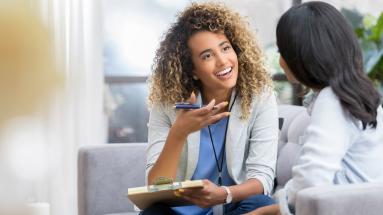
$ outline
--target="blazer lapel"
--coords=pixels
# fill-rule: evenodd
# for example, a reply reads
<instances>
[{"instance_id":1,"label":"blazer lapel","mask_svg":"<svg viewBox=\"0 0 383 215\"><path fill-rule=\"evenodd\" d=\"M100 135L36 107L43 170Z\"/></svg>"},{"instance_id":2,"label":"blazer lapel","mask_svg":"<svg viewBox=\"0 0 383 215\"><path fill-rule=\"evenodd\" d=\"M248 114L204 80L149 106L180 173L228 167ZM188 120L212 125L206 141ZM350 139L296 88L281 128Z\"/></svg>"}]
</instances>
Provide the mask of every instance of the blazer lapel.
<instances>
[{"instance_id":1,"label":"blazer lapel","mask_svg":"<svg viewBox=\"0 0 383 215\"><path fill-rule=\"evenodd\" d=\"M188 135L187 140L187 155L188 153L187 160L187 165L185 179L190 179L193 175L199 158L200 138L200 131L196 131ZM197 97L197 102L198 104L202 104L202 100L200 92Z\"/></svg>"},{"instance_id":2,"label":"blazer lapel","mask_svg":"<svg viewBox=\"0 0 383 215\"><path fill-rule=\"evenodd\" d=\"M236 150L237 146L242 135L245 130L245 125L244 121L240 119L241 115L241 111L240 98L238 95L231 111L231 112L228 125L228 129L226 137L226 156L227 168L230 174L232 175L232 169L233 159L235 159L236 158L232 156ZM236 91L233 91L230 102L231 101L232 102L234 98L235 92ZM229 108L232 105L230 104Z\"/></svg>"}]
</instances>

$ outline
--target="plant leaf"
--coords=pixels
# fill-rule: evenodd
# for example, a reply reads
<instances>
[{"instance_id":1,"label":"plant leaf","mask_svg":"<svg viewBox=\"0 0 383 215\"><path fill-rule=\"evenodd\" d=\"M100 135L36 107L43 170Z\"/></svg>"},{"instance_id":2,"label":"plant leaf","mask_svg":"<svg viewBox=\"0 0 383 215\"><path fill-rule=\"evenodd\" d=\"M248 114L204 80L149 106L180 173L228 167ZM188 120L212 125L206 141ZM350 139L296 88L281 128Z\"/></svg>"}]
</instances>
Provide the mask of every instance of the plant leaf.
<instances>
[{"instance_id":1,"label":"plant leaf","mask_svg":"<svg viewBox=\"0 0 383 215\"><path fill-rule=\"evenodd\" d=\"M377 21L376 25L371 28L371 32L370 39L376 43L379 47L382 42L383 26L383 13L381 13Z\"/></svg>"},{"instance_id":2,"label":"plant leaf","mask_svg":"<svg viewBox=\"0 0 383 215\"><path fill-rule=\"evenodd\" d=\"M383 56L383 51L382 49L380 50L374 50L369 53L365 53L367 59L366 60L365 65L365 69L368 74L371 73L374 68Z\"/></svg>"}]
</instances>

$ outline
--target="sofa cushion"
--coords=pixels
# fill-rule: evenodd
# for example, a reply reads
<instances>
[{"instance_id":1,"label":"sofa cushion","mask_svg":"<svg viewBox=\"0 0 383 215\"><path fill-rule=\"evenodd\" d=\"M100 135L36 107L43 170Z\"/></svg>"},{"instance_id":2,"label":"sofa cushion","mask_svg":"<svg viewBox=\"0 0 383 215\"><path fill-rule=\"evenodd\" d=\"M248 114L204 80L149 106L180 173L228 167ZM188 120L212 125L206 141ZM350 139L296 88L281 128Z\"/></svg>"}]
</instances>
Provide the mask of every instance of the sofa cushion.
<instances>
[{"instance_id":1,"label":"sofa cushion","mask_svg":"<svg viewBox=\"0 0 383 215\"><path fill-rule=\"evenodd\" d=\"M279 106L278 107L278 114L280 118L283 118L283 123L282 127L280 131L278 148L278 152L288 141L288 131L290 127L290 124L294 121L296 117L304 112L306 112L306 108L299 106L285 105L281 105Z\"/></svg>"},{"instance_id":2,"label":"sofa cushion","mask_svg":"<svg viewBox=\"0 0 383 215\"><path fill-rule=\"evenodd\" d=\"M78 167L78 173L79 177L78 182L78 197L79 215L100 215L127 212L134 212L133 205L126 196L129 187L143 186L145 183L145 164L146 160L145 156L146 144L140 143L130 143L128 144L117 144L93 146L86 146L81 148L79 152Z\"/></svg>"},{"instance_id":3,"label":"sofa cushion","mask_svg":"<svg viewBox=\"0 0 383 215\"><path fill-rule=\"evenodd\" d=\"M301 113L297 114L295 118L291 122L287 132L287 142L285 143L291 143L302 144L302 142L300 140L304 133L309 123L310 119L310 118L306 111L302 111Z\"/></svg>"},{"instance_id":4,"label":"sofa cushion","mask_svg":"<svg viewBox=\"0 0 383 215\"><path fill-rule=\"evenodd\" d=\"M280 133L278 151L278 158L277 162L276 171L277 188L285 185L285 184L292 176L292 168L295 164L301 149L300 140L309 122L310 118L305 108L297 106L285 105L279 107L279 117L284 118L284 122Z\"/></svg>"},{"instance_id":5,"label":"sofa cushion","mask_svg":"<svg viewBox=\"0 0 383 215\"><path fill-rule=\"evenodd\" d=\"M301 145L294 143L288 143L280 150L277 162L276 170L277 174L277 187L284 186L287 181L291 179L292 175L292 168L295 164L301 149Z\"/></svg>"}]
</instances>

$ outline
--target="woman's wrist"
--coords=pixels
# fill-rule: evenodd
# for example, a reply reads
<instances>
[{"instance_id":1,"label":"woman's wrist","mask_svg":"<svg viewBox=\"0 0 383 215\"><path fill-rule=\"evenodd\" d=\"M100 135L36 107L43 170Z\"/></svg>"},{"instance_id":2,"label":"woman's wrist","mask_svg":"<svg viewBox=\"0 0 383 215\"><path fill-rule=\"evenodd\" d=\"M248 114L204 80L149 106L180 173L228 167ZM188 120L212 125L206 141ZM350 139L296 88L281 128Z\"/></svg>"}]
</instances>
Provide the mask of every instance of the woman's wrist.
<instances>
[{"instance_id":1,"label":"woman's wrist","mask_svg":"<svg viewBox=\"0 0 383 215\"><path fill-rule=\"evenodd\" d=\"M228 195L228 194L225 188L221 186L219 186L218 189L219 190L218 193L218 202L219 200L218 204L224 204L226 203L226 199Z\"/></svg>"},{"instance_id":2,"label":"woman's wrist","mask_svg":"<svg viewBox=\"0 0 383 215\"><path fill-rule=\"evenodd\" d=\"M169 135L170 136L171 136L178 140L183 140L183 141L187 139L188 133L182 129L181 129L175 124L170 128Z\"/></svg>"}]
</instances>

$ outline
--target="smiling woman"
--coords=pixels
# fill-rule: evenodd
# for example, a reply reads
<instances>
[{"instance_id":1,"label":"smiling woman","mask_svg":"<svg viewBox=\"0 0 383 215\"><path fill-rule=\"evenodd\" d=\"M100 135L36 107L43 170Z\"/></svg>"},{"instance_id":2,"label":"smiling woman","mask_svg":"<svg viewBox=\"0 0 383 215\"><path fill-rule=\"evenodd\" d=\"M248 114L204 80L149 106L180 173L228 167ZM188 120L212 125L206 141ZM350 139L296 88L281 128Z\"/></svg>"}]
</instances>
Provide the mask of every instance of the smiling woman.
<instances>
[{"instance_id":1,"label":"smiling woman","mask_svg":"<svg viewBox=\"0 0 383 215\"><path fill-rule=\"evenodd\" d=\"M223 102L229 98L231 91L236 84L238 75L238 61L236 52L233 49L230 42L224 34L215 33L208 31L201 31L191 36L188 42L191 52L191 58L195 67L193 77L196 80L200 80L203 86L205 95L204 96L205 101L209 101L215 99L217 103Z\"/></svg>"},{"instance_id":2,"label":"smiling woman","mask_svg":"<svg viewBox=\"0 0 383 215\"><path fill-rule=\"evenodd\" d=\"M166 34L157 51L151 77L149 98L151 110L148 128L149 138L147 156L147 181L150 185L159 177L168 177L178 181L200 179L204 179L204 188L200 190L178 190L177 195L194 205L170 208L166 205L156 204L146 209L143 214L174 214L210 214L214 211L220 210L226 214L242 214L258 207L273 204L273 200L268 195L272 190L275 168L278 130L277 125L277 109L270 78L265 69L261 50L254 36L239 14L222 5L211 3L198 4L194 3L181 12ZM173 110L174 103L185 101L198 104L202 108L191 110ZM225 208L218 206L226 202Z\"/></svg>"}]
</instances>

